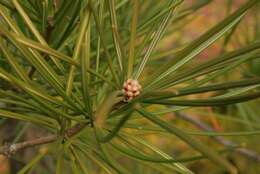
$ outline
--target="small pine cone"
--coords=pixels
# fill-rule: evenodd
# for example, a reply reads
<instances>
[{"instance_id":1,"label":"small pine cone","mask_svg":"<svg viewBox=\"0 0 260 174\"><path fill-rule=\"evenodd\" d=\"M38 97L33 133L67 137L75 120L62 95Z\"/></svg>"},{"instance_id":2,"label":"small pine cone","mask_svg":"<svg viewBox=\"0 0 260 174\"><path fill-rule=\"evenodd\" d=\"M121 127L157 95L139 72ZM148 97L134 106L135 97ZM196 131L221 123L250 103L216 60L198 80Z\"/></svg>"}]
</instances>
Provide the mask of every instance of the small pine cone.
<instances>
[{"instance_id":1,"label":"small pine cone","mask_svg":"<svg viewBox=\"0 0 260 174\"><path fill-rule=\"evenodd\" d=\"M123 91L125 98L125 102L131 101L131 100L139 95L141 90L141 86L137 80L132 79L128 79L123 85Z\"/></svg>"}]
</instances>

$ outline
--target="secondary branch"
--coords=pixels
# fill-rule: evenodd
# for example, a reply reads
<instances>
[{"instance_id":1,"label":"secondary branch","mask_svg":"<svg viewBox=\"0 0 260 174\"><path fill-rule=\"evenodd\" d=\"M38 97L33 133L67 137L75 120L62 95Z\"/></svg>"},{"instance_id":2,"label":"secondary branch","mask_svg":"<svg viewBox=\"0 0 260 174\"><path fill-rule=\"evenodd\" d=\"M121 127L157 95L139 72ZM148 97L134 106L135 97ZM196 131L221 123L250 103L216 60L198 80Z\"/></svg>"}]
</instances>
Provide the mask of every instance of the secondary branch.
<instances>
[{"instance_id":1,"label":"secondary branch","mask_svg":"<svg viewBox=\"0 0 260 174\"><path fill-rule=\"evenodd\" d=\"M31 147L34 147L40 145L51 143L57 140L59 136L57 135L48 135L48 136L37 138L35 139L22 142L13 144L6 144L0 147L0 154L7 156L10 156L21 150ZM66 138L69 138L73 136L82 130L87 124L88 123L79 123L74 126L66 131Z\"/></svg>"}]
</instances>

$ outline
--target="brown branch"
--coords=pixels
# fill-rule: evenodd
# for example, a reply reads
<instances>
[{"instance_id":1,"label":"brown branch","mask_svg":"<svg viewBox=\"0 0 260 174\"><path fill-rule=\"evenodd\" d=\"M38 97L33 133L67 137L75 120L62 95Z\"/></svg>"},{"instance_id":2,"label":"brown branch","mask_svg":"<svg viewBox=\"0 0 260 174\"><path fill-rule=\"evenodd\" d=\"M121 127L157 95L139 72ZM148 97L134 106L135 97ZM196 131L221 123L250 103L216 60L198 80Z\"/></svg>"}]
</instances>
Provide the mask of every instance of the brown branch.
<instances>
[{"instance_id":1,"label":"brown branch","mask_svg":"<svg viewBox=\"0 0 260 174\"><path fill-rule=\"evenodd\" d=\"M40 145L51 143L57 140L60 137L57 135L50 135L48 136L42 137L31 140L26 141L18 143L12 144L6 144L0 147L0 154L7 156L10 156L21 150L31 147L34 147ZM66 138L69 138L73 136L82 130L87 124L88 123L79 123L74 126L66 131Z\"/></svg>"},{"instance_id":2,"label":"brown branch","mask_svg":"<svg viewBox=\"0 0 260 174\"><path fill-rule=\"evenodd\" d=\"M209 131L211 132L215 130L207 124L201 121L201 120L191 116L178 112L176 115L177 117L189 122L196 126L202 130ZM236 148L235 151L242 155L250 158L256 160L254 161L260 162L260 154L252 150L242 147L240 148ZM232 141L228 140L221 136L217 136L213 137L216 141L225 146L232 147L238 147L238 144Z\"/></svg>"}]
</instances>

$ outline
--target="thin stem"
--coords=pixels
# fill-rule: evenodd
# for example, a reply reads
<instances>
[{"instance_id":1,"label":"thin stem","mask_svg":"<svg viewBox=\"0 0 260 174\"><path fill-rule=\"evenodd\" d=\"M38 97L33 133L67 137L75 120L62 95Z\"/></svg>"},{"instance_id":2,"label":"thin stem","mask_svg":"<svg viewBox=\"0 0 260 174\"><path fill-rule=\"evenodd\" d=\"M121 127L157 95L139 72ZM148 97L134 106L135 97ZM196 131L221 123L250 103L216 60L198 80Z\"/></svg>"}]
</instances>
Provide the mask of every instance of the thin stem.
<instances>
[{"instance_id":1,"label":"thin stem","mask_svg":"<svg viewBox=\"0 0 260 174\"><path fill-rule=\"evenodd\" d=\"M138 21L139 9L139 0L134 0L133 5L133 11L131 27L131 32L130 41L129 50L128 65L128 69L127 74L128 80L131 77L133 70L135 54L135 46L136 34L136 30Z\"/></svg>"},{"instance_id":2,"label":"thin stem","mask_svg":"<svg viewBox=\"0 0 260 174\"><path fill-rule=\"evenodd\" d=\"M123 72L123 62L122 64L123 58L123 50L118 31L118 27L116 13L115 6L115 2L114 0L110 0L108 1L107 1L109 5L110 16L111 22L112 33L115 47L118 60L119 67L121 72Z\"/></svg>"},{"instance_id":3,"label":"thin stem","mask_svg":"<svg viewBox=\"0 0 260 174\"><path fill-rule=\"evenodd\" d=\"M104 50L104 52L107 58L109 69L111 72L116 84L117 84L118 88L120 85L119 80L113 67L112 57L109 53L106 45L104 40L104 36L100 25L99 22L97 15L95 13L93 5L92 7L92 3L91 0L89 5L95 21L97 30L99 34L100 38L101 44Z\"/></svg>"}]
</instances>

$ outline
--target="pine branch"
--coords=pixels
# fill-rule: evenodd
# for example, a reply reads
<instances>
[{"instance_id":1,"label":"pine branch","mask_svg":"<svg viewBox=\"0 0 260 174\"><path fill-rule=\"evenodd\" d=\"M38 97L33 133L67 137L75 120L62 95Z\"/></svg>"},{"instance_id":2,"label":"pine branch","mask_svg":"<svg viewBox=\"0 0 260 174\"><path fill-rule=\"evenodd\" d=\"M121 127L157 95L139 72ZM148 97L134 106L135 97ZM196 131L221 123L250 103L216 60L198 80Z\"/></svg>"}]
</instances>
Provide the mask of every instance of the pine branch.
<instances>
[{"instance_id":1,"label":"pine branch","mask_svg":"<svg viewBox=\"0 0 260 174\"><path fill-rule=\"evenodd\" d=\"M202 130L209 131L211 132L215 130L207 124L202 121L201 120L194 117L192 117L183 113L178 112L176 115L177 117L189 122L196 126ZM235 151L242 155L255 160L255 161L260 162L260 154L252 150L242 147L240 148L236 148ZM238 144L232 141L228 140L223 137L219 136L215 136L211 138L213 138L218 142L223 145L229 147L238 147Z\"/></svg>"},{"instance_id":2,"label":"pine branch","mask_svg":"<svg viewBox=\"0 0 260 174\"><path fill-rule=\"evenodd\" d=\"M40 145L51 143L57 140L59 136L57 135L48 135L48 136L37 138L35 139L22 142L13 144L6 144L0 147L0 154L4 155L9 157L9 156L13 155L17 152L30 147L34 147ZM66 131L66 138L69 138L73 136L82 130L87 124L88 123L79 123L74 126Z\"/></svg>"}]
</instances>

